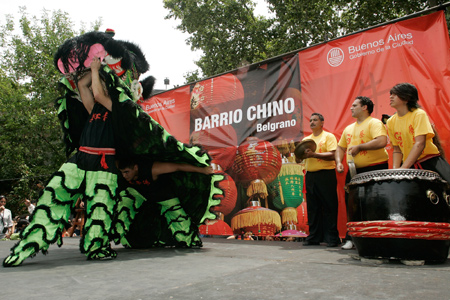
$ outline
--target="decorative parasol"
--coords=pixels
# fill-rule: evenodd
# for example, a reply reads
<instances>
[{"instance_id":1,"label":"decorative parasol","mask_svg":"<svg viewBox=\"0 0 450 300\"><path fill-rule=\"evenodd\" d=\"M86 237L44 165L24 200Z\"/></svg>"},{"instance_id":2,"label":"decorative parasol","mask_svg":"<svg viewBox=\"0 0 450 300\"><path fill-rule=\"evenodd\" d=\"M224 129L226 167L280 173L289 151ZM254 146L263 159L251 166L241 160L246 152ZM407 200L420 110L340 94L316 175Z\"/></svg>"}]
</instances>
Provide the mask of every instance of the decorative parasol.
<instances>
[{"instance_id":1,"label":"decorative parasol","mask_svg":"<svg viewBox=\"0 0 450 300\"><path fill-rule=\"evenodd\" d=\"M277 212L260 206L259 202L253 200L253 206L248 207L236 213L233 217L231 221L231 227L234 233L239 234L242 228L246 232L252 231L253 235L260 236L265 236L272 235L278 231L282 229L281 222L281 218Z\"/></svg>"}]
</instances>

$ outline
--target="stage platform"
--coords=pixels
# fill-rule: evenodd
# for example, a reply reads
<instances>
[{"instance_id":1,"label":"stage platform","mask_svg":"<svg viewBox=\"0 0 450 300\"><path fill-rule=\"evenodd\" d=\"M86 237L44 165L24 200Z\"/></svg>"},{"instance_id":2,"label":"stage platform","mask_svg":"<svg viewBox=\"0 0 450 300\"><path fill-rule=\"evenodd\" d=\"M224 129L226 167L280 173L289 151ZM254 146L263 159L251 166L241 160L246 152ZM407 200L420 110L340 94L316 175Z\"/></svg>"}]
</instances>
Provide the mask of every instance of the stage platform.
<instances>
[{"instance_id":1,"label":"stage platform","mask_svg":"<svg viewBox=\"0 0 450 300\"><path fill-rule=\"evenodd\" d=\"M301 242L228 240L223 238L203 238L204 247L200 249L165 249L131 250L118 246L114 247L118 253L117 259L108 261L88 261L78 250L79 238L64 238L64 245L59 249L55 244L50 247L48 255L38 254L35 258L26 260L19 268L0 268L2 299L121 299L181 299L234 299L356 299L449 299L450 265L449 259L443 264L416 266L408 266L396 261L357 260L357 250L344 250L322 246L303 246ZM2 261L16 241L0 241L0 254Z\"/></svg>"}]
</instances>

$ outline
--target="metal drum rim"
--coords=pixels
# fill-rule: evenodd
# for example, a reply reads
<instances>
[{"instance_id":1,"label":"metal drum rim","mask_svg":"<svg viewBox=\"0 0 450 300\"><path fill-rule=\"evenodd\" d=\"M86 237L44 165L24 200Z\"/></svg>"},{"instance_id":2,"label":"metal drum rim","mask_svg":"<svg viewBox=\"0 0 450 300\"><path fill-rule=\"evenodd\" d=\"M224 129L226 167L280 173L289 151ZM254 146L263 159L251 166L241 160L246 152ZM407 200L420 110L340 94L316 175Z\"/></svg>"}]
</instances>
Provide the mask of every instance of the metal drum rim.
<instances>
[{"instance_id":1,"label":"metal drum rim","mask_svg":"<svg viewBox=\"0 0 450 300\"><path fill-rule=\"evenodd\" d=\"M408 180L412 180L416 179L443 183L449 185L446 181L442 179L440 175L436 172L428 170L416 169L387 169L383 170L379 170L366 172L355 175L347 185L348 186L363 184L371 182L393 181Z\"/></svg>"}]
</instances>

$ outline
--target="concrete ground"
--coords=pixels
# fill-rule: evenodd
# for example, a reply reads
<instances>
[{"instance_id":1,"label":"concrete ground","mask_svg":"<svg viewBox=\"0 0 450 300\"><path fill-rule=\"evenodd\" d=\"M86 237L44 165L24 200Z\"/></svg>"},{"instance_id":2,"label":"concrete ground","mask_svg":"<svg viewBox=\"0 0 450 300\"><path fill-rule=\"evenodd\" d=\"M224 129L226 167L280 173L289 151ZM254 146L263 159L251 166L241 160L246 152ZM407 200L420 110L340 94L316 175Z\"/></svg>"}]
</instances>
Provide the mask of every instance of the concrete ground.
<instances>
[{"instance_id":1,"label":"concrete ground","mask_svg":"<svg viewBox=\"0 0 450 300\"><path fill-rule=\"evenodd\" d=\"M200 249L163 249L133 250L117 246L118 259L107 261L87 261L78 249L79 238L65 238L62 248L52 245L47 256L40 254L32 259L27 259L19 268L0 268L0 291L1 299L15 300L26 299L219 299L413 299L450 299L450 261L441 264L418 266L408 266L395 261L357 260L357 250L344 250L322 246L303 246L300 242L227 240L222 238L204 238L204 247ZM0 241L0 256L2 261L16 241Z\"/></svg>"}]
</instances>

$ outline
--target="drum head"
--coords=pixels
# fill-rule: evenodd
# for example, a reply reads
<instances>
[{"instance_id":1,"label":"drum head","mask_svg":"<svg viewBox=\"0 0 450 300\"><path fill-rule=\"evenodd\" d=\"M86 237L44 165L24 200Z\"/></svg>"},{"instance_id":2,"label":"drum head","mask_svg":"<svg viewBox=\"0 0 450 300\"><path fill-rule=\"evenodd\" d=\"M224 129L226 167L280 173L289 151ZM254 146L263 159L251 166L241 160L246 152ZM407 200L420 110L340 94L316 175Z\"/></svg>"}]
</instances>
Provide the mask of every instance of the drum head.
<instances>
[{"instance_id":1,"label":"drum head","mask_svg":"<svg viewBox=\"0 0 450 300\"><path fill-rule=\"evenodd\" d=\"M439 182L447 185L448 183L441 178L439 174L433 171L418 169L387 169L385 170L381 170L365 172L360 174L355 175L347 186L357 185L372 182L393 181L410 180L419 180L431 182Z\"/></svg>"}]
</instances>

